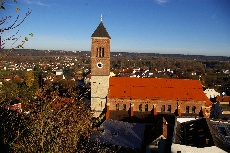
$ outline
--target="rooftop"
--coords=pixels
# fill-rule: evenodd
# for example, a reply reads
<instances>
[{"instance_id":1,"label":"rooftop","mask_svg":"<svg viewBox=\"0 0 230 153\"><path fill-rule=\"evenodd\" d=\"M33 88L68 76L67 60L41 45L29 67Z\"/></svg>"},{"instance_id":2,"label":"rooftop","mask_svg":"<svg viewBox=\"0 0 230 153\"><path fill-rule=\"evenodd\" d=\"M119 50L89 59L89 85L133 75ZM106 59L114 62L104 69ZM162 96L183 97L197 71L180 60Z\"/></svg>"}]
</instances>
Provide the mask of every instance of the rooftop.
<instances>
[{"instance_id":1,"label":"rooftop","mask_svg":"<svg viewBox=\"0 0 230 153\"><path fill-rule=\"evenodd\" d=\"M102 22L102 20L99 25L92 35L91 37L106 37L110 39L111 39L111 38L108 33Z\"/></svg>"},{"instance_id":2,"label":"rooftop","mask_svg":"<svg viewBox=\"0 0 230 153\"><path fill-rule=\"evenodd\" d=\"M110 80L109 92L108 97L111 98L124 98L145 99L155 99L176 100L189 100L206 101L206 97L202 89L202 86L199 80L174 79L154 78L139 78L119 77L111 77Z\"/></svg>"}]
</instances>

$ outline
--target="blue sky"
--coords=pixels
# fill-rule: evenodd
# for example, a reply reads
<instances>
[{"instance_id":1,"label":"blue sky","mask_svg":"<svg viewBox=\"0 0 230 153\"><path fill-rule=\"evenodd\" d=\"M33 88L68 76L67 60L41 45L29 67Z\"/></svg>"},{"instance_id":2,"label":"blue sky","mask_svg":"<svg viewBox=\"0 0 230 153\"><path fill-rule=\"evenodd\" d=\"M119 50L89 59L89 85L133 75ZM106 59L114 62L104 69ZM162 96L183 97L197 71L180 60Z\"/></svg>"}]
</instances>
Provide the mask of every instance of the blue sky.
<instances>
[{"instance_id":1,"label":"blue sky","mask_svg":"<svg viewBox=\"0 0 230 153\"><path fill-rule=\"evenodd\" d=\"M18 29L20 30L19 34L23 38L32 32L35 36L29 40L24 47L32 49L63 50L85 50L90 51L91 47L91 35L100 23L100 15L103 14L103 22L111 37L111 51L162 53L176 54L217 55L230 56L230 0L18 0L16 4L11 0L6 0L6 10L0 10L3 18L6 15L12 15L12 20L16 18L17 14L14 10L17 5L20 9L19 12L21 19L29 7L33 11ZM16 32L15 30L2 33L2 38L6 38ZM6 48L11 47L12 42L7 42Z\"/></svg>"}]
</instances>

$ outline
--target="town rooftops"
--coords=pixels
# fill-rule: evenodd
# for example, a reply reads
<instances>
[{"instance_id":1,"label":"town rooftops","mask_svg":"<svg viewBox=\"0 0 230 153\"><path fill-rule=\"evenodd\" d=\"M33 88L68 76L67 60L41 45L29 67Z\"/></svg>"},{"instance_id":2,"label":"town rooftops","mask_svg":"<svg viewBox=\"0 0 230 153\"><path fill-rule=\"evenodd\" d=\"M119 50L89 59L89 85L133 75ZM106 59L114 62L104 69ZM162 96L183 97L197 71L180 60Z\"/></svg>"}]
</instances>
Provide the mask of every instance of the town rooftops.
<instances>
[{"instance_id":1,"label":"town rooftops","mask_svg":"<svg viewBox=\"0 0 230 153\"><path fill-rule=\"evenodd\" d=\"M92 35L91 37L106 37L110 39L111 39L111 38L108 33L102 22L102 20L99 25Z\"/></svg>"},{"instance_id":2,"label":"town rooftops","mask_svg":"<svg viewBox=\"0 0 230 153\"><path fill-rule=\"evenodd\" d=\"M109 91L108 98L117 98L144 99L153 99L174 100L185 100L206 101L206 98L202 88L202 86L199 80L174 79L154 78L140 78L118 77L111 77L109 81L110 86L109 87Z\"/></svg>"},{"instance_id":3,"label":"town rooftops","mask_svg":"<svg viewBox=\"0 0 230 153\"><path fill-rule=\"evenodd\" d=\"M100 128L102 132L98 134L94 134L90 137L95 141L98 141L102 143L112 144L114 145L123 146L131 148L141 148L142 142L144 138L144 136L145 124L137 123L131 123L120 121L113 120L109 119L110 120L106 120L101 124Z\"/></svg>"},{"instance_id":4,"label":"town rooftops","mask_svg":"<svg viewBox=\"0 0 230 153\"><path fill-rule=\"evenodd\" d=\"M217 96L216 101L225 102L230 102L230 96Z\"/></svg>"}]
</instances>

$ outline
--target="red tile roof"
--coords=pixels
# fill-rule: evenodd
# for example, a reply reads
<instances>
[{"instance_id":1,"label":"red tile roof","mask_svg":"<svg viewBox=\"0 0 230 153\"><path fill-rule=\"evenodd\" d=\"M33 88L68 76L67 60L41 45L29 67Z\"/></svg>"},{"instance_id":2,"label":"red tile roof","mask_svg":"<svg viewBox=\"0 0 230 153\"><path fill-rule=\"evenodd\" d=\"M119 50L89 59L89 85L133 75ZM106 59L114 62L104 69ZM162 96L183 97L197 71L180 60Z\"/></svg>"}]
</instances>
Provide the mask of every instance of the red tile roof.
<instances>
[{"instance_id":1,"label":"red tile roof","mask_svg":"<svg viewBox=\"0 0 230 153\"><path fill-rule=\"evenodd\" d=\"M217 96L216 101L225 102L230 102L230 96Z\"/></svg>"},{"instance_id":2,"label":"red tile roof","mask_svg":"<svg viewBox=\"0 0 230 153\"><path fill-rule=\"evenodd\" d=\"M205 102L206 100L205 105L206 107L211 106L212 106L212 103L209 98L205 95Z\"/></svg>"},{"instance_id":3,"label":"red tile roof","mask_svg":"<svg viewBox=\"0 0 230 153\"><path fill-rule=\"evenodd\" d=\"M205 95L202 89L202 86L199 80L195 80L175 79L153 78L140 78L118 77L111 77L110 80L109 92L108 97L111 98L123 98L144 99L154 99L175 100L194 100L205 101Z\"/></svg>"}]
</instances>

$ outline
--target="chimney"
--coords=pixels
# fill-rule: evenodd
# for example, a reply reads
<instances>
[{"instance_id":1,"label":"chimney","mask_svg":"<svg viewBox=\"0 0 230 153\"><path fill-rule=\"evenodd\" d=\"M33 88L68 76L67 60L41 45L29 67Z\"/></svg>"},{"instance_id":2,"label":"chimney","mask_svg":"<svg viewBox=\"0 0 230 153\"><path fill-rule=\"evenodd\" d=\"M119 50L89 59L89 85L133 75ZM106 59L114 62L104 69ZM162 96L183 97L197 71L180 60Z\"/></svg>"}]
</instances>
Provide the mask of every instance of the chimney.
<instances>
[{"instance_id":1,"label":"chimney","mask_svg":"<svg viewBox=\"0 0 230 153\"><path fill-rule=\"evenodd\" d=\"M106 120L109 119L110 115L110 108L109 110L110 103L107 102L106 105Z\"/></svg>"},{"instance_id":2,"label":"chimney","mask_svg":"<svg viewBox=\"0 0 230 153\"><path fill-rule=\"evenodd\" d=\"M130 105L130 117L134 116L134 111L133 110L134 104L132 102Z\"/></svg>"},{"instance_id":3,"label":"chimney","mask_svg":"<svg viewBox=\"0 0 230 153\"><path fill-rule=\"evenodd\" d=\"M163 126L162 124L163 132L164 133L162 133L165 138L167 139L167 126L168 124L164 117L162 118L162 122Z\"/></svg>"},{"instance_id":4,"label":"chimney","mask_svg":"<svg viewBox=\"0 0 230 153\"><path fill-rule=\"evenodd\" d=\"M152 114L155 116L157 115L157 109L156 108L157 104L153 104Z\"/></svg>"}]
</instances>

